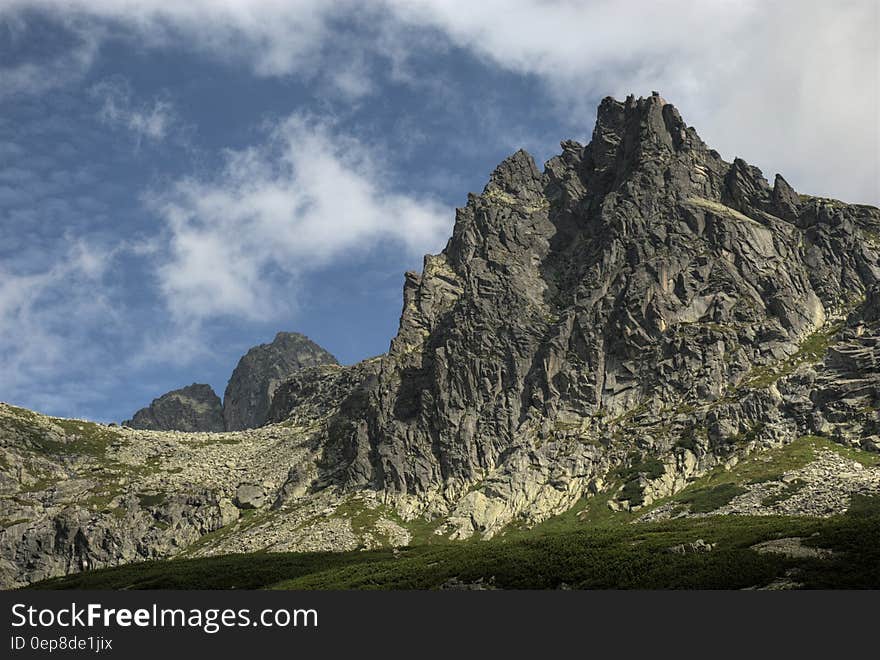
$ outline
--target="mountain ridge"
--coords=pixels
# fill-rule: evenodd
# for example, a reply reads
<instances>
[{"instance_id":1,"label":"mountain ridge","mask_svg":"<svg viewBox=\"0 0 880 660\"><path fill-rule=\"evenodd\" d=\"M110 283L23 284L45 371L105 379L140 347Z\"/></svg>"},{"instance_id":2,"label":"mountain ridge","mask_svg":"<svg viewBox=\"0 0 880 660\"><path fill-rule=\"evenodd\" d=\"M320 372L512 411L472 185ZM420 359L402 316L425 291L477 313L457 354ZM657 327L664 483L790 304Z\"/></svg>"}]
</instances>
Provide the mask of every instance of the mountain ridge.
<instances>
[{"instance_id":1,"label":"mountain ridge","mask_svg":"<svg viewBox=\"0 0 880 660\"><path fill-rule=\"evenodd\" d=\"M880 209L798 194L780 175L771 183L741 158L728 163L702 141L671 104L656 96L602 101L590 144L565 141L541 171L521 149L497 166L482 193L469 195L443 252L425 257L422 273L406 273L399 329L386 354L350 366L324 365L302 369L278 386L266 413L271 423L257 430L218 434L180 434L105 428L7 411L1 416L7 469L3 488L29 505L4 500L3 518L14 521L0 537L4 584L19 584L56 574L150 557L393 546L439 539L492 538L515 526L532 527L590 501L606 511L646 515L673 501L664 515L685 516L715 511L821 516L790 493L783 478L810 480L843 464L815 449L815 466L803 474L783 465L766 486L712 481L707 475L731 475L749 456L765 456L814 435L859 455L880 451ZM869 471L863 478L835 483L828 515L842 515L853 497L880 494L880 484ZM788 510L752 504L761 497L792 502ZM237 506L244 491L257 508ZM45 473L64 486L50 488Z\"/></svg>"},{"instance_id":2,"label":"mountain ridge","mask_svg":"<svg viewBox=\"0 0 880 660\"><path fill-rule=\"evenodd\" d=\"M121 425L144 430L173 431L196 431L219 432L260 427L266 422L275 390L281 382L300 369L321 364L337 364L335 357L304 335L294 332L278 332L271 342L253 346L239 360L229 379L222 402L209 384L195 384L166 393L156 398L148 407L138 410L130 420L123 421Z\"/></svg>"},{"instance_id":3,"label":"mountain ridge","mask_svg":"<svg viewBox=\"0 0 880 660\"><path fill-rule=\"evenodd\" d=\"M210 385L194 383L188 386L171 391L153 400L150 405L137 411L130 420L123 421L122 426L145 430L215 431L222 432L225 428L222 412L222 403Z\"/></svg>"},{"instance_id":4,"label":"mountain ridge","mask_svg":"<svg viewBox=\"0 0 880 660\"><path fill-rule=\"evenodd\" d=\"M458 209L452 237L443 253L426 257L423 274L407 273L400 328L372 383L353 395L354 416L335 415L323 439L325 458L317 482L383 490L404 509L449 513L448 504L463 495L456 518L460 534L491 533L517 516L570 505L613 460L624 460L632 446L566 457L535 458L535 443L550 440L556 425L574 427L592 439L605 433L603 419L624 417L647 407L656 416L662 408L712 402L703 413L706 439L698 456L673 455L675 433L689 432L678 421L666 438L645 431L635 444L685 464L670 469L686 480L694 465L703 471L727 451L725 437L751 434L772 445L823 425L798 424L779 406L781 394L753 387L740 392L743 401L723 402L748 378L797 353L806 340L823 343L878 279L877 248L861 238L877 230L878 210L797 195L780 176L772 189L758 169L738 159L728 164L706 146L673 106L657 96L601 101L590 146L567 142L541 173L529 155L520 150L497 166L482 194L469 196L467 206ZM524 467L537 462L541 480L519 480ZM496 482L481 492L467 492L491 474Z\"/></svg>"}]
</instances>

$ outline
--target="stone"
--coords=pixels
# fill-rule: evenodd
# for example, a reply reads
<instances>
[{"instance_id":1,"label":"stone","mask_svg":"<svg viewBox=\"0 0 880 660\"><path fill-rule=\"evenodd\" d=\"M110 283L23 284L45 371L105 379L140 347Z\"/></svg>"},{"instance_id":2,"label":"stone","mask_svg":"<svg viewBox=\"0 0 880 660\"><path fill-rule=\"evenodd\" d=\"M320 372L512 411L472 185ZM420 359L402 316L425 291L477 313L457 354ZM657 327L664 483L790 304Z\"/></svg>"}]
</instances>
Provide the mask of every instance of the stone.
<instances>
[{"instance_id":1,"label":"stone","mask_svg":"<svg viewBox=\"0 0 880 660\"><path fill-rule=\"evenodd\" d=\"M233 503L240 509L256 509L262 507L266 502L266 490L262 485L251 483L242 483L237 487Z\"/></svg>"},{"instance_id":2,"label":"stone","mask_svg":"<svg viewBox=\"0 0 880 660\"><path fill-rule=\"evenodd\" d=\"M667 551L673 554L689 554L710 552L714 549L714 545L707 542L703 539L698 539L693 542L684 543L668 548Z\"/></svg>"},{"instance_id":3,"label":"stone","mask_svg":"<svg viewBox=\"0 0 880 660\"><path fill-rule=\"evenodd\" d=\"M766 541L750 547L759 553L766 553L779 554L793 558L804 558L827 559L833 557L834 553L828 549L803 545L803 539L799 537L790 537Z\"/></svg>"}]
</instances>

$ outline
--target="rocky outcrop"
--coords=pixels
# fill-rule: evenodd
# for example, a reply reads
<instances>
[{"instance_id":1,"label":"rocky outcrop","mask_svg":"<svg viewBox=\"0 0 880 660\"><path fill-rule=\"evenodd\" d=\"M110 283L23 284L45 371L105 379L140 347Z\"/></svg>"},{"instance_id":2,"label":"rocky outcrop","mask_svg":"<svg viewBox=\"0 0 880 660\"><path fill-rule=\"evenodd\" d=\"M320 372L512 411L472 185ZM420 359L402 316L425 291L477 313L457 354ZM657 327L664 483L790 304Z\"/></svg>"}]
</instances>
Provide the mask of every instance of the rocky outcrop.
<instances>
[{"instance_id":1,"label":"rocky outcrop","mask_svg":"<svg viewBox=\"0 0 880 660\"><path fill-rule=\"evenodd\" d=\"M267 421L272 398L279 385L297 371L303 368L336 364L336 359L328 352L301 334L295 333L279 332L271 343L257 346L251 349L241 358L230 379L224 394L223 413L226 429L232 431L259 427Z\"/></svg>"},{"instance_id":2,"label":"rocky outcrop","mask_svg":"<svg viewBox=\"0 0 880 660\"><path fill-rule=\"evenodd\" d=\"M847 511L854 496L872 497L880 494L880 466L866 465L828 449L818 449L814 455L814 459L804 466L786 471L776 477L746 481L732 490L730 500L708 511L693 511L676 500L656 507L639 518L646 522L689 517L704 517L708 515L786 516L825 517L842 514Z\"/></svg>"},{"instance_id":3,"label":"rocky outcrop","mask_svg":"<svg viewBox=\"0 0 880 660\"><path fill-rule=\"evenodd\" d=\"M265 488L261 484L247 483L243 483L238 486L233 503L241 509L258 509L264 505L266 498Z\"/></svg>"},{"instance_id":4,"label":"rocky outcrop","mask_svg":"<svg viewBox=\"0 0 880 660\"><path fill-rule=\"evenodd\" d=\"M122 425L135 429L221 432L225 430L222 403L209 384L193 384L192 385L170 392L154 400L149 407L137 411L131 420L124 421Z\"/></svg>"},{"instance_id":5,"label":"rocky outcrop","mask_svg":"<svg viewBox=\"0 0 880 660\"><path fill-rule=\"evenodd\" d=\"M880 213L876 208L799 195L779 176L771 187L759 170L739 158L729 164L703 142L672 105L657 96L602 101L590 145L562 142L562 152L540 170L523 150L498 165L484 191L458 210L452 237L441 254L426 257L422 274L407 273L399 332L380 362L375 380L342 402L326 429L321 478L348 488L379 489L405 511L448 513L465 534L493 532L517 516L542 517L571 505L602 473L614 466L629 465L631 482L623 500L640 506L653 481L668 479L658 496L744 447L785 442L804 430L804 411L792 415L777 385L805 366L821 361L826 347L837 341L837 321L860 303L879 276L877 246L869 239L880 230ZM661 457L665 478L640 469L647 455ZM811 401L808 383L797 390Z\"/></svg>"}]
</instances>

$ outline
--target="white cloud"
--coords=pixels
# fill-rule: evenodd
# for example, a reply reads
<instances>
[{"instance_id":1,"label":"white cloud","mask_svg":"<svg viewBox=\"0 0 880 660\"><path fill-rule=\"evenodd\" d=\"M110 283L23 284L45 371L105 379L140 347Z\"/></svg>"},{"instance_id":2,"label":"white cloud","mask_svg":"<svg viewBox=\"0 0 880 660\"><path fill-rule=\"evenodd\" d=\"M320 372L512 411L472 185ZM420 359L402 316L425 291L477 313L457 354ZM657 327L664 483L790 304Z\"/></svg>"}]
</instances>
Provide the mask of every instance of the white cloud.
<instances>
[{"instance_id":1,"label":"white cloud","mask_svg":"<svg viewBox=\"0 0 880 660\"><path fill-rule=\"evenodd\" d=\"M164 0L5 0L0 7L0 19L19 20L28 11L40 11L92 37L92 41L99 43L111 39L130 39L142 48L186 47L219 59L235 63L246 62L258 76L287 76L292 74L325 80L346 98L364 93L370 87L367 81L354 79L355 72L347 68L354 44L338 37L339 24L333 22L340 17L367 23L376 11L352 0L329 2L318 0L187 0L183 3ZM39 65L20 72L17 77L28 80L36 90L40 76ZM84 61L82 67L91 65Z\"/></svg>"},{"instance_id":2,"label":"white cloud","mask_svg":"<svg viewBox=\"0 0 880 660\"><path fill-rule=\"evenodd\" d=\"M104 81L93 86L89 92L100 101L99 118L108 124L122 127L129 130L135 136L136 146L140 147L142 140L146 139L158 142L164 140L177 121L175 110L171 102L164 98L157 98L145 103L139 103L133 100L130 86L126 82L114 81Z\"/></svg>"},{"instance_id":3,"label":"white cloud","mask_svg":"<svg viewBox=\"0 0 880 660\"><path fill-rule=\"evenodd\" d=\"M392 241L411 253L420 254L439 249L450 231L452 211L432 200L408 196L394 191L368 146L353 137L335 134L330 124L296 114L278 124L264 144L247 150L229 152L222 172L212 180L185 179L170 190L152 197L150 203L166 222L170 257L158 266L159 285L175 318L182 322L228 314L250 319L275 318L296 305L296 280L300 275L321 268L352 253L362 254L385 241Z\"/></svg>"},{"instance_id":4,"label":"white cloud","mask_svg":"<svg viewBox=\"0 0 880 660\"><path fill-rule=\"evenodd\" d=\"M114 289L106 280L117 251L73 239L66 252L58 256L49 267L33 272L9 269L0 264L0 361L3 365L0 381L4 398L29 401L38 409L62 409L74 415L78 406L101 396L95 387L95 379L110 378L115 372L113 362L103 350L101 338L110 333L118 334L125 321L113 299ZM88 375L83 380L75 375Z\"/></svg>"},{"instance_id":5,"label":"white cloud","mask_svg":"<svg viewBox=\"0 0 880 660\"><path fill-rule=\"evenodd\" d=\"M584 102L605 95L647 94L656 89L680 108L687 121L696 126L704 139L728 157L740 156L763 167L781 171L805 192L835 195L851 201L880 202L880 5L874 0L848 0L832 3L815 0L721 0L709 3L684 0L625 2L598 0L591 3L487 0L476 3L465 0L387 0L400 20L412 25L435 27L459 46L511 71L540 76L553 92L557 104L586 118L591 111Z\"/></svg>"},{"instance_id":6,"label":"white cloud","mask_svg":"<svg viewBox=\"0 0 880 660\"><path fill-rule=\"evenodd\" d=\"M135 37L139 45L156 48L185 45L222 60L247 62L258 76L297 76L320 83L350 101L379 89L370 77L369 57L384 57L382 72L401 82L431 75L409 70L406 57L414 50L439 49L449 42L509 71L541 77L553 95L553 101L535 99L553 111L582 116L586 133L597 96L661 91L712 144L728 157L738 155L769 170L779 170L804 191L835 195L851 201L880 202L880 35L880 5L874 0L736 0L594 1L484 0L385 0L372 4L310 0L194 0L5 0L0 17L18 16L23 9L41 9L79 29L87 45L69 66L88 67L94 56L94 44L105 38ZM63 59L48 63L49 74L41 81L37 68L27 64L0 71L0 83L8 90L47 87L70 74Z\"/></svg>"}]
</instances>

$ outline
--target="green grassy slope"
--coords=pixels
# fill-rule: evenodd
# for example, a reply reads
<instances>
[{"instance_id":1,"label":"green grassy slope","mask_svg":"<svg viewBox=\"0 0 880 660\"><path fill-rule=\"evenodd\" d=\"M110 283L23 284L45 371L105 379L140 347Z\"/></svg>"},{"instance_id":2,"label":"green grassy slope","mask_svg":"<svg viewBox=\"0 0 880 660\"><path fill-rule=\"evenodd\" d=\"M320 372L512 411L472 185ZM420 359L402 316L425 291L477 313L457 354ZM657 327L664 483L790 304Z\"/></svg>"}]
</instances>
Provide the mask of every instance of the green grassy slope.
<instances>
[{"instance_id":1,"label":"green grassy slope","mask_svg":"<svg viewBox=\"0 0 880 660\"><path fill-rule=\"evenodd\" d=\"M140 588L425 589L437 588L453 578L466 583L481 581L502 588L741 588L764 585L787 575L807 587L880 588L880 500L857 499L848 514L827 519L722 516L628 525L602 522L574 531L533 530L529 533L514 533L494 540L451 543L370 552L254 554L142 563L59 578L33 585L37 588L121 589ZM760 554L749 547L759 542L786 537L804 537L804 545L834 550L831 559L793 558L774 554ZM669 552L670 547L699 539L716 544L712 552L680 554Z\"/></svg>"}]
</instances>

